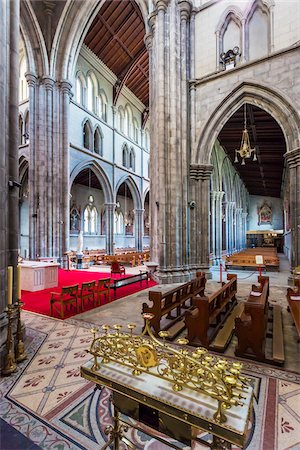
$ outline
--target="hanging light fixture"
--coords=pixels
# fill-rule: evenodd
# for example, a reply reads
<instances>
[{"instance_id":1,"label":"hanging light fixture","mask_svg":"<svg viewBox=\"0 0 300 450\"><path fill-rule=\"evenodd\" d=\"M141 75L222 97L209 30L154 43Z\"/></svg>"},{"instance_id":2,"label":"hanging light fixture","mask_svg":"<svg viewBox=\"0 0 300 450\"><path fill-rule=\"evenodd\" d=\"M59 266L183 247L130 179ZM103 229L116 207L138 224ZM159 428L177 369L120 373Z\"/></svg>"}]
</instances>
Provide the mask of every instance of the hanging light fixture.
<instances>
[{"instance_id":1,"label":"hanging light fixture","mask_svg":"<svg viewBox=\"0 0 300 450\"><path fill-rule=\"evenodd\" d=\"M239 150L235 149L235 158L234 163L238 163L239 162L238 157L238 153L242 159L241 165L245 165L245 160L246 158L250 158L253 152L253 161L257 161L256 148L251 148L249 134L247 128L246 106L246 104L244 104L244 129L242 135L241 143L240 148Z\"/></svg>"},{"instance_id":2,"label":"hanging light fixture","mask_svg":"<svg viewBox=\"0 0 300 450\"><path fill-rule=\"evenodd\" d=\"M89 167L88 171L89 169L89 180L88 178L89 185L88 196L88 200L90 207L93 204L94 200L94 198L92 194L91 193L91 170Z\"/></svg>"}]
</instances>

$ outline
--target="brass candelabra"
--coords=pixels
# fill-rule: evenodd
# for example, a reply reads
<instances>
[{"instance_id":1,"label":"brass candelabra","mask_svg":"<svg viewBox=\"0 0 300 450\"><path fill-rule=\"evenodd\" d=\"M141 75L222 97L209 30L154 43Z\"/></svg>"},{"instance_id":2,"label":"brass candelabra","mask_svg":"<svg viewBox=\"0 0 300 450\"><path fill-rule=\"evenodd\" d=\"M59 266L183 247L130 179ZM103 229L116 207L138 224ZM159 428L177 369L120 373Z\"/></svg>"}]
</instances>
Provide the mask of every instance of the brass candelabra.
<instances>
[{"instance_id":1,"label":"brass candelabra","mask_svg":"<svg viewBox=\"0 0 300 450\"><path fill-rule=\"evenodd\" d=\"M25 304L20 300L22 299L18 299L16 306L17 310L17 333L16 338L17 336L16 356L16 360L18 363L23 361L28 358L24 348L23 333L22 327L21 316L22 306Z\"/></svg>"},{"instance_id":2,"label":"brass candelabra","mask_svg":"<svg viewBox=\"0 0 300 450\"><path fill-rule=\"evenodd\" d=\"M194 350L189 350L183 346L189 342L185 339L180 339L176 342L181 345L180 349L168 345L165 339L168 335L168 331L161 331L158 335L162 338L162 342L154 336L151 330L150 321L154 316L150 314L144 314L146 325L141 335L133 335L134 324L127 324L129 333L121 332L122 326L117 324L112 327L105 325L101 326L104 334L97 336L98 329L92 328L93 338L89 351L94 358L92 370L98 371L102 363L107 365L110 361L119 363L131 368L133 375L138 376L145 372L149 372L153 375L170 382L174 391L179 392L185 387L193 389L209 396L217 401L217 408L214 418L219 424L227 421L225 410L235 406L243 406L244 394L248 388L247 384L249 380L241 374L242 364L238 362L231 362L225 359L209 354L205 348L198 348ZM144 337L147 332L150 338Z\"/></svg>"},{"instance_id":3,"label":"brass candelabra","mask_svg":"<svg viewBox=\"0 0 300 450\"><path fill-rule=\"evenodd\" d=\"M7 329L6 352L5 358L4 361L4 369L2 370L2 374L5 375L11 375L16 370L17 366L15 358L14 340L13 336L12 325L12 318L14 310L14 306L10 304L9 304L6 309L7 316L8 320Z\"/></svg>"}]
</instances>

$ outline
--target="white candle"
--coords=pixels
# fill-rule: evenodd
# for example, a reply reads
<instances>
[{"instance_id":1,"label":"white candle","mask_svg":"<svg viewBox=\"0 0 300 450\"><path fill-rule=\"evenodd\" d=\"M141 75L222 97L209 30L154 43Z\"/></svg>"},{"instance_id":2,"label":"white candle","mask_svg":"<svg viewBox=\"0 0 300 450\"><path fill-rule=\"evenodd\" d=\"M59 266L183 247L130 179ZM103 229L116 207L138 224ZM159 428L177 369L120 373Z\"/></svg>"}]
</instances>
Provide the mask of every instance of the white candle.
<instances>
[{"instance_id":1,"label":"white candle","mask_svg":"<svg viewBox=\"0 0 300 450\"><path fill-rule=\"evenodd\" d=\"M21 300L21 267L19 264L17 267L17 299L20 300Z\"/></svg>"},{"instance_id":2,"label":"white candle","mask_svg":"<svg viewBox=\"0 0 300 450\"><path fill-rule=\"evenodd\" d=\"M13 282L13 268L12 266L8 266L8 297L7 295L8 301L8 305L12 305L12 300Z\"/></svg>"}]
</instances>

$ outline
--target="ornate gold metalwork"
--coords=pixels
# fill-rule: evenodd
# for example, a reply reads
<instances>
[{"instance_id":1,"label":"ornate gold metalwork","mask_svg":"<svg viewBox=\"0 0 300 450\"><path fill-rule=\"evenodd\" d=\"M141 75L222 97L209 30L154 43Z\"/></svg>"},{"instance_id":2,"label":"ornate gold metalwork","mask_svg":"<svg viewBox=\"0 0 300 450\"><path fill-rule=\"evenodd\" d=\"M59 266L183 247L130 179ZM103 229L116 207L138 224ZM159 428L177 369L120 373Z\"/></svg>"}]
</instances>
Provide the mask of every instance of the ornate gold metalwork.
<instances>
[{"instance_id":1,"label":"ornate gold metalwork","mask_svg":"<svg viewBox=\"0 0 300 450\"><path fill-rule=\"evenodd\" d=\"M23 338L22 324L21 319L21 314L22 306L25 304L19 299L17 302L16 306L17 310L17 333L16 338L17 336L16 356L16 360L18 363L23 361L28 358L27 357L25 350Z\"/></svg>"},{"instance_id":2,"label":"ornate gold metalwork","mask_svg":"<svg viewBox=\"0 0 300 450\"><path fill-rule=\"evenodd\" d=\"M9 304L6 309L7 316L8 320L7 329L6 352L5 358L4 361L4 369L2 370L2 374L5 375L11 375L16 370L17 366L15 358L14 340L13 336L12 327L12 317L14 309L14 306Z\"/></svg>"},{"instance_id":3,"label":"ornate gold metalwork","mask_svg":"<svg viewBox=\"0 0 300 450\"><path fill-rule=\"evenodd\" d=\"M142 334L137 336L133 335L134 324L128 324L130 334L121 332L122 326L117 324L112 327L105 325L101 326L104 333L96 338L96 328L92 329L93 339L89 352L95 359L91 370L98 370L101 364L105 364L109 362L116 362L132 368L132 374L138 376L145 371L170 382L174 391L180 391L186 387L203 393L218 401L218 406L214 418L219 423L224 423L226 419L225 411L233 406L242 406L244 398L243 391L247 389L248 379L241 374L242 364L238 362L231 362L227 360L210 354L206 349L201 347L191 351L183 346L188 343L186 339L177 339L182 348L176 348L166 343L167 332L162 331L158 334L163 340L162 342L155 337L151 330L150 321L153 316L152 314L144 314L146 325ZM147 333L149 338L144 337ZM97 358L101 358L100 363Z\"/></svg>"}]
</instances>

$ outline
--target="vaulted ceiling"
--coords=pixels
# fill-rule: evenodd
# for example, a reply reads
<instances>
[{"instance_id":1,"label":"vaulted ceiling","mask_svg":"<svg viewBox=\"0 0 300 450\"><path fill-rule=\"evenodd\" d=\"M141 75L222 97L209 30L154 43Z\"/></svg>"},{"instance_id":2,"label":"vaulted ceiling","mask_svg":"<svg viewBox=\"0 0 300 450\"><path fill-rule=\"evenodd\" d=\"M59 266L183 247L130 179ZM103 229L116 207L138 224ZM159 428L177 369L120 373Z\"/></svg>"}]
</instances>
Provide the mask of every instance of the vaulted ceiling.
<instances>
[{"instance_id":1,"label":"vaulted ceiling","mask_svg":"<svg viewBox=\"0 0 300 450\"><path fill-rule=\"evenodd\" d=\"M147 107L149 103L149 62L148 53L144 43L145 28L143 18L140 10L136 2L131 0L112 0L106 1L95 18L85 38L84 43L99 57L118 78L118 82L115 88L114 96L116 97L123 85L126 85L141 101Z\"/></svg>"},{"instance_id":2,"label":"vaulted ceiling","mask_svg":"<svg viewBox=\"0 0 300 450\"><path fill-rule=\"evenodd\" d=\"M254 162L252 159L246 159L246 164L242 166L240 157L238 163L234 163L235 155L235 150L240 148L242 133L244 126L244 106L241 107L228 121L219 135L218 139L242 178L250 194L276 197L280 197L284 160L283 156L286 151L286 146L284 136L280 127L273 117L265 111L253 105L247 104L246 108L247 114L247 128L249 133L251 148L256 147L258 161Z\"/></svg>"}]
</instances>

